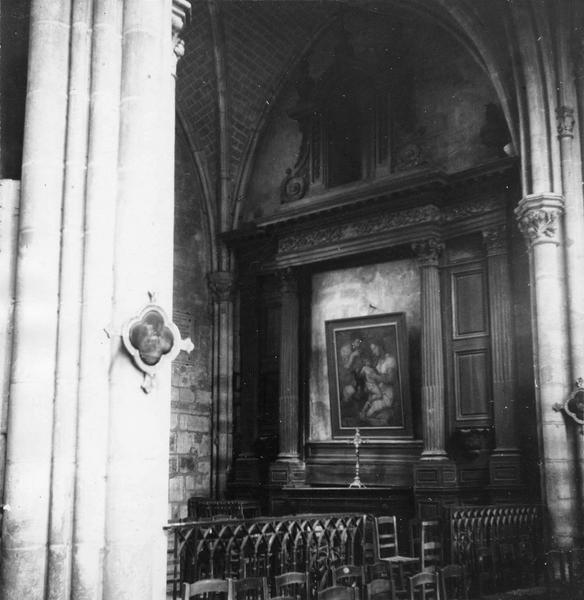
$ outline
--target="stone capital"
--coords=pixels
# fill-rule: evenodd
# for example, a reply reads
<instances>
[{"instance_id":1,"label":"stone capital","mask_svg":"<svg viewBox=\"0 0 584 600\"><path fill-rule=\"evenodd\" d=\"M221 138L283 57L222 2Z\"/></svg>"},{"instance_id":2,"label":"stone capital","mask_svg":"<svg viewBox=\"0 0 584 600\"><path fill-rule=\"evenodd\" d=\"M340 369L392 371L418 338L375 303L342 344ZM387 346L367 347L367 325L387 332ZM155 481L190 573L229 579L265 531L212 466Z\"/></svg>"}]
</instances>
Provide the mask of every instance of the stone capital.
<instances>
[{"instance_id":1,"label":"stone capital","mask_svg":"<svg viewBox=\"0 0 584 600\"><path fill-rule=\"evenodd\" d=\"M438 267L440 256L444 249L444 244L437 238L428 238L430 239L419 242L412 243L412 249L416 256L421 267Z\"/></svg>"},{"instance_id":2,"label":"stone capital","mask_svg":"<svg viewBox=\"0 0 584 600\"><path fill-rule=\"evenodd\" d=\"M519 203L515 211L519 227L530 247L540 244L548 243L559 245L560 241L560 219L564 211L564 201L561 194L547 193L545 194L534 194L524 197Z\"/></svg>"},{"instance_id":3,"label":"stone capital","mask_svg":"<svg viewBox=\"0 0 584 600\"><path fill-rule=\"evenodd\" d=\"M233 295L235 284L234 274L229 271L215 271L207 274L207 281L214 301L219 303L231 301Z\"/></svg>"},{"instance_id":4,"label":"stone capital","mask_svg":"<svg viewBox=\"0 0 584 600\"><path fill-rule=\"evenodd\" d=\"M575 124L575 112L573 107L562 105L556 108L557 127L558 137L561 138L568 137L573 138L573 132Z\"/></svg>"},{"instance_id":5,"label":"stone capital","mask_svg":"<svg viewBox=\"0 0 584 600\"><path fill-rule=\"evenodd\" d=\"M172 0L172 29L173 45L175 44L183 28L190 22L191 12L191 0Z\"/></svg>"},{"instance_id":6,"label":"stone capital","mask_svg":"<svg viewBox=\"0 0 584 600\"><path fill-rule=\"evenodd\" d=\"M174 59L172 64L173 76L176 76L176 66L179 60L184 56L185 50L184 42L181 38L180 35L185 26L190 22L191 12L191 4L190 0L172 0L172 43L173 57Z\"/></svg>"},{"instance_id":7,"label":"stone capital","mask_svg":"<svg viewBox=\"0 0 584 600\"><path fill-rule=\"evenodd\" d=\"M508 244L507 227L504 223L499 226L492 227L482 231L482 236L487 256L494 256L508 253Z\"/></svg>"}]
</instances>

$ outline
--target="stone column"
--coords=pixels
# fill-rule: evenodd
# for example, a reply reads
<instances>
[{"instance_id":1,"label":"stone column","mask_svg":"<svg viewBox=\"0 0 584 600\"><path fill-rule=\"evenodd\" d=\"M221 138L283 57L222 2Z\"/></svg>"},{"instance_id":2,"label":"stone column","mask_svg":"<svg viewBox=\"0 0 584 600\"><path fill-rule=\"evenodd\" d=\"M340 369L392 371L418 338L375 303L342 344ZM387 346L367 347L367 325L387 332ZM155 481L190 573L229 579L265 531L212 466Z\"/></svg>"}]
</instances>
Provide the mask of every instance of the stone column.
<instances>
[{"instance_id":1,"label":"stone column","mask_svg":"<svg viewBox=\"0 0 584 600\"><path fill-rule=\"evenodd\" d=\"M421 280L421 350L422 372L422 409L424 448L419 463L415 466L414 475L416 494L420 508L420 517L437 518L445 495L452 496L455 491L456 477L456 466L448 460L445 448L445 401L442 315L440 287L439 261L444 245L438 238L430 238L424 241L413 244L412 248L419 261Z\"/></svg>"},{"instance_id":2,"label":"stone column","mask_svg":"<svg viewBox=\"0 0 584 600\"><path fill-rule=\"evenodd\" d=\"M490 458L490 483L495 500L513 498L521 481L520 462L515 423L515 362L513 345L512 300L508 254L508 238L506 225L482 231L487 257L487 269L489 296L489 314L492 357L492 381L495 434L495 448Z\"/></svg>"},{"instance_id":3,"label":"stone column","mask_svg":"<svg viewBox=\"0 0 584 600\"><path fill-rule=\"evenodd\" d=\"M60 236L63 184L63 169L67 112L67 95L71 8L69 1L34 0L31 4L27 100L25 122L14 314L14 335L10 380L4 499L5 506L2 523L0 582L0 596L5 600L44 599L47 574L47 545L48 541L54 394L57 342L57 324L59 289Z\"/></svg>"},{"instance_id":4,"label":"stone column","mask_svg":"<svg viewBox=\"0 0 584 600\"><path fill-rule=\"evenodd\" d=\"M208 274L208 282L213 302L213 326L214 338L213 361L213 372L214 376L212 397L213 409L212 423L213 427L212 490L215 497L223 497L225 493L232 459L232 426L233 422L232 409L233 392L232 388L233 366L233 303L234 277L231 271L217 271Z\"/></svg>"},{"instance_id":5,"label":"stone column","mask_svg":"<svg viewBox=\"0 0 584 600\"><path fill-rule=\"evenodd\" d=\"M298 443L300 427L299 420L299 306L297 274L291 269L286 269L280 273L281 289L281 330L279 364L279 451L275 464L271 467L271 482L275 484L293 485L302 482L304 473L303 466L299 460Z\"/></svg>"},{"instance_id":6,"label":"stone column","mask_svg":"<svg viewBox=\"0 0 584 600\"><path fill-rule=\"evenodd\" d=\"M526 239L530 252L535 356L536 399L539 425L542 496L549 515L549 531L551 545L557 547L571 547L577 532L578 503L576 489L576 467L573 451L575 428L567 428L562 414L553 410L554 405L563 401L570 393L569 363L566 300L564 292L561 221L564 208L563 197L557 194L529 194L519 202L516 212L520 228Z\"/></svg>"},{"instance_id":7,"label":"stone column","mask_svg":"<svg viewBox=\"0 0 584 600\"><path fill-rule=\"evenodd\" d=\"M240 339L240 370L241 374L240 389L240 407L237 431L239 438L239 451L234 468L234 486L238 491L238 495L249 494L249 487L257 484L259 476L258 469L258 459L253 446L257 436L258 398L258 363L259 359L258 336L259 324L257 304L259 300L259 288L256 274L252 272L243 275L240 280L239 286L239 295L240 317L239 321Z\"/></svg>"}]
</instances>

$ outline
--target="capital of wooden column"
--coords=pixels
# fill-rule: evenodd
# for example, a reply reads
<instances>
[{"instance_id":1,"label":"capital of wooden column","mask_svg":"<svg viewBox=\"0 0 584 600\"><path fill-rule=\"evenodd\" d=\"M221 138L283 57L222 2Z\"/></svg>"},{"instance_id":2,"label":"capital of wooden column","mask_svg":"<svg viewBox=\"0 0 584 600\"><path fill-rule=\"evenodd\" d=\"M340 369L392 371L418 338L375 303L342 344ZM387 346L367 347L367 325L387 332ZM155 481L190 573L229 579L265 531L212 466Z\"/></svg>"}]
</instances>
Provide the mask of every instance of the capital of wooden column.
<instances>
[{"instance_id":1,"label":"capital of wooden column","mask_svg":"<svg viewBox=\"0 0 584 600\"><path fill-rule=\"evenodd\" d=\"M560 245L560 229L561 219L564 212L564 200L561 194L548 193L544 194L534 194L525 196L518 204L515 210L518 225L530 249L542 244Z\"/></svg>"}]
</instances>

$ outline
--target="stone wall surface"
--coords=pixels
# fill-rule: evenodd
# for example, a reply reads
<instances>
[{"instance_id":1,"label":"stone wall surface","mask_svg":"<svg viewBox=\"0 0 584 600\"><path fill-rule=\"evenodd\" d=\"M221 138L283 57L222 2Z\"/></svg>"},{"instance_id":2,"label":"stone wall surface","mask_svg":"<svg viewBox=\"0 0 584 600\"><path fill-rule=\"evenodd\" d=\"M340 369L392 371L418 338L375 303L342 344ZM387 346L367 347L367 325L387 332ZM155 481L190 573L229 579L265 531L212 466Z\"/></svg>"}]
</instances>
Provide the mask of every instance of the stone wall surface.
<instances>
[{"instance_id":1,"label":"stone wall surface","mask_svg":"<svg viewBox=\"0 0 584 600\"><path fill-rule=\"evenodd\" d=\"M176 139L175 190L174 316L183 337L192 337L195 348L189 356L182 352L173 363L172 374L172 408L169 447L169 486L170 518L185 517L188 497L196 495L203 496L209 494L210 484L211 431L211 321L206 276L210 262L209 240L205 230L205 220L201 207L202 198L195 166L183 133L179 133Z\"/></svg>"}]
</instances>

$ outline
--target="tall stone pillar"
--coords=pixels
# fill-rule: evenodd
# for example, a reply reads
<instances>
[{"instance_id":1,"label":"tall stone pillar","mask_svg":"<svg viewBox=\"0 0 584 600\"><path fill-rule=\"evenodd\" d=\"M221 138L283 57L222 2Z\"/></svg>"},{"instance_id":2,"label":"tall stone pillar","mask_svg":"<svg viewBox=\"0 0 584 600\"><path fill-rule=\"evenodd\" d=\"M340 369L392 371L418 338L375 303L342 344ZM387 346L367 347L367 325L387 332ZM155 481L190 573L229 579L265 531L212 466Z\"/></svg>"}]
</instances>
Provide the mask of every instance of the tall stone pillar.
<instances>
[{"instance_id":1,"label":"tall stone pillar","mask_svg":"<svg viewBox=\"0 0 584 600\"><path fill-rule=\"evenodd\" d=\"M517 435L515 421L515 363L512 332L512 301L508 252L508 239L506 225L482 231L487 257L487 269L489 296L489 314L492 357L492 381L495 434L495 448L490 457L490 486L495 501L516 498L521 480L519 451L517 445Z\"/></svg>"},{"instance_id":2,"label":"tall stone pillar","mask_svg":"<svg viewBox=\"0 0 584 600\"><path fill-rule=\"evenodd\" d=\"M454 494L453 487L456 483L456 469L454 463L449 461L445 448L445 400L442 313L440 287L439 260L444 245L435 237L412 245L419 262L421 281L421 350L422 372L422 412L424 447L420 460L416 466L414 475L416 494L420 507L420 516L429 517L437 516L445 497Z\"/></svg>"},{"instance_id":3,"label":"tall stone pillar","mask_svg":"<svg viewBox=\"0 0 584 600\"><path fill-rule=\"evenodd\" d=\"M299 303L297 274L291 269L287 269L281 272L281 331L279 365L279 451L276 461L272 466L270 479L272 484L281 485L294 485L304 482L304 466L299 459L298 443L300 431L299 416Z\"/></svg>"},{"instance_id":4,"label":"tall stone pillar","mask_svg":"<svg viewBox=\"0 0 584 600\"><path fill-rule=\"evenodd\" d=\"M208 274L208 281L213 303L213 327L214 337L213 360L213 370L214 376L212 400L213 404L213 415L212 419L213 431L212 488L214 496L218 498L224 496L226 489L232 457L232 427L233 421L232 408L233 392L232 388L233 368L233 303L234 277L231 271L217 271Z\"/></svg>"},{"instance_id":5,"label":"tall stone pillar","mask_svg":"<svg viewBox=\"0 0 584 600\"><path fill-rule=\"evenodd\" d=\"M564 293L561 221L564 209L563 197L557 194L529 194L519 202L516 212L520 228L526 239L530 253L535 355L536 397L540 438L542 498L548 510L550 543L554 547L571 547L577 532L578 500L575 483L577 471L573 452L575 428L567 428L561 413L553 410L554 405L563 401L570 393L568 338L566 310L566 299Z\"/></svg>"},{"instance_id":6,"label":"tall stone pillar","mask_svg":"<svg viewBox=\"0 0 584 600\"><path fill-rule=\"evenodd\" d=\"M27 101L25 120L14 312L14 332L10 378L4 500L5 510L3 514L0 569L0 596L5 600L44 599L46 586L53 426L53 407L57 345L57 323L59 292L60 235L63 185L63 169L67 112L67 95L71 9L69 1L32 0L30 11L30 35Z\"/></svg>"}]
</instances>

